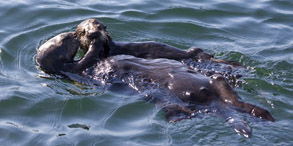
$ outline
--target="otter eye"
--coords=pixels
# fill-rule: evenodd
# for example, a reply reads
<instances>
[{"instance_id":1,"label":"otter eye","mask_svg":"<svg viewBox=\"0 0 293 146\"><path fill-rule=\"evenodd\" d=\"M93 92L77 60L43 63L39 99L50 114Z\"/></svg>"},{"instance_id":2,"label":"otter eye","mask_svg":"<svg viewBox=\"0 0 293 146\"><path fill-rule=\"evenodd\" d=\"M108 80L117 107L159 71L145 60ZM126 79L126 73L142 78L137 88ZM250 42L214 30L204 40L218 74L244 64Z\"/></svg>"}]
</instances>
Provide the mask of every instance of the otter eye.
<instances>
[{"instance_id":1,"label":"otter eye","mask_svg":"<svg viewBox=\"0 0 293 146\"><path fill-rule=\"evenodd\" d=\"M83 30L82 33L83 36L85 34L85 30Z\"/></svg>"}]
</instances>

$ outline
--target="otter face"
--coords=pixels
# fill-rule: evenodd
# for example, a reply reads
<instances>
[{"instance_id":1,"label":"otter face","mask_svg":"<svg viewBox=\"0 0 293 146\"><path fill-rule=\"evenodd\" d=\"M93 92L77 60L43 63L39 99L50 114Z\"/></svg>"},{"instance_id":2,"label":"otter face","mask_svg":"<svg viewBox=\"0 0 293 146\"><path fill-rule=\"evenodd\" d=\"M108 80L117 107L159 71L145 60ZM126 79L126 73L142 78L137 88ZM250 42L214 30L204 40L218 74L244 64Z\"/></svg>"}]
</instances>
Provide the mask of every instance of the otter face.
<instances>
[{"instance_id":1,"label":"otter face","mask_svg":"<svg viewBox=\"0 0 293 146\"><path fill-rule=\"evenodd\" d=\"M107 42L109 37L109 35L107 31L106 30L106 26L101 22L95 19L88 19L80 23L77 27L76 32L80 40L81 45L81 49L85 52L86 52L89 46L91 41L94 39L104 42Z\"/></svg>"}]
</instances>

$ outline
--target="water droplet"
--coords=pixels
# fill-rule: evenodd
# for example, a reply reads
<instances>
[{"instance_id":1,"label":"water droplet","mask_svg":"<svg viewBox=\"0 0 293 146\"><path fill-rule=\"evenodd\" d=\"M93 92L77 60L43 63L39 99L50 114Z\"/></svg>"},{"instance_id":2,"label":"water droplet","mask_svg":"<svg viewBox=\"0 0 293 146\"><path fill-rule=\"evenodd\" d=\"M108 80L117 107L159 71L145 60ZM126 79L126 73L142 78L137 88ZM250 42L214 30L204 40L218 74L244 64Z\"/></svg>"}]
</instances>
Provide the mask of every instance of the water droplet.
<instances>
[{"instance_id":1,"label":"water droplet","mask_svg":"<svg viewBox=\"0 0 293 146\"><path fill-rule=\"evenodd\" d=\"M185 94L186 96L190 96L192 94L190 92L186 91Z\"/></svg>"}]
</instances>

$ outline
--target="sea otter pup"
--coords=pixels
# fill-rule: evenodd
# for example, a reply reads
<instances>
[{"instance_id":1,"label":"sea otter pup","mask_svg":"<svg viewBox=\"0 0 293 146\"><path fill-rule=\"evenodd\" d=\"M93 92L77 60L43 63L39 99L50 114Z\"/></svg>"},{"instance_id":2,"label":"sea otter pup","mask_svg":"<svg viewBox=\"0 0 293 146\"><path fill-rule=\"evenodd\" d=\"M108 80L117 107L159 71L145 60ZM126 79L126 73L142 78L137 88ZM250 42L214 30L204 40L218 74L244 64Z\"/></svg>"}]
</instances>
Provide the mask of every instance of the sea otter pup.
<instances>
[{"instance_id":1,"label":"sea otter pup","mask_svg":"<svg viewBox=\"0 0 293 146\"><path fill-rule=\"evenodd\" d=\"M267 110L239 100L237 93L233 90L222 76L215 77L211 79L199 73L189 69L178 61L166 59L144 59L126 55L116 55L112 56L110 42L108 35L104 32L106 28L98 27L98 24L92 27L88 27L84 24L88 23L88 19L80 24L87 27L71 33L62 34L50 40L41 47L37 54L36 60L41 69L48 73L55 74L63 74L69 76L73 73L77 73L85 77L89 76L95 80L102 79L109 83L119 80L137 91L141 93L145 93L145 99L153 102L160 106L166 113L167 120L171 122L194 117L200 111L199 107L206 107L212 104L216 104L220 114L227 119L229 124L238 132L249 138L251 134L251 130L245 122L236 116L232 114L233 109L245 112L265 120L274 121L274 119ZM81 60L77 61L73 60L79 46L87 53ZM188 52L183 51L179 51L179 54L188 54ZM68 41L75 45L67 45ZM90 34L95 34L92 38ZM90 30L96 29L95 32Z\"/></svg>"}]
</instances>

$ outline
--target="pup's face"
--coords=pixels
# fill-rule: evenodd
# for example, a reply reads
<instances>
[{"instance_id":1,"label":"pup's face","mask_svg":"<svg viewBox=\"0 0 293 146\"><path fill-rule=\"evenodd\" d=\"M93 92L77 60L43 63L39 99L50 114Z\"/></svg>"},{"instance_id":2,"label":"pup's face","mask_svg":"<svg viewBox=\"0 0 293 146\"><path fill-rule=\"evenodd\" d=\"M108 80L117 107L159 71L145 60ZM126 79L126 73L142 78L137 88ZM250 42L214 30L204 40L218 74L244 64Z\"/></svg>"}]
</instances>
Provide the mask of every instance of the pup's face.
<instances>
[{"instance_id":1,"label":"pup's face","mask_svg":"<svg viewBox=\"0 0 293 146\"><path fill-rule=\"evenodd\" d=\"M106 26L101 22L95 19L87 19L79 24L77 27L76 32L80 40L80 44L81 48L84 52L87 52L88 46L89 48L90 42L94 39L100 41L103 43L105 43L108 41L109 35L106 29Z\"/></svg>"}]
</instances>

